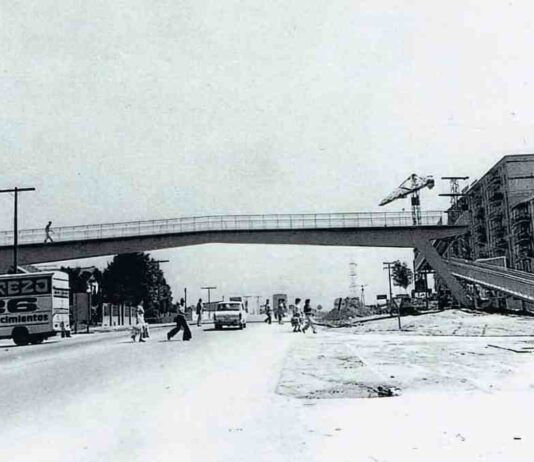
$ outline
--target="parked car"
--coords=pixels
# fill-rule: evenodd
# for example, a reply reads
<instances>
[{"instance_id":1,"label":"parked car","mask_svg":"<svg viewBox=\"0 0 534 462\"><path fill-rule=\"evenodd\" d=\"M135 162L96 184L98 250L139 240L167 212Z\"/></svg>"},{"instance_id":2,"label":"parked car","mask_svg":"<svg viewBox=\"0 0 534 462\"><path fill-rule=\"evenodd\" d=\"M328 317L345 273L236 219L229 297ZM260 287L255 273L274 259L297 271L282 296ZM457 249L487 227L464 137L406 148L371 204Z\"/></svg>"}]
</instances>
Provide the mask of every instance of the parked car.
<instances>
[{"instance_id":1,"label":"parked car","mask_svg":"<svg viewBox=\"0 0 534 462\"><path fill-rule=\"evenodd\" d=\"M222 329L223 326L235 326L241 329L246 328L247 316L248 311L243 302L239 301L231 301L227 302L219 302L216 307L213 317L215 329Z\"/></svg>"}]
</instances>

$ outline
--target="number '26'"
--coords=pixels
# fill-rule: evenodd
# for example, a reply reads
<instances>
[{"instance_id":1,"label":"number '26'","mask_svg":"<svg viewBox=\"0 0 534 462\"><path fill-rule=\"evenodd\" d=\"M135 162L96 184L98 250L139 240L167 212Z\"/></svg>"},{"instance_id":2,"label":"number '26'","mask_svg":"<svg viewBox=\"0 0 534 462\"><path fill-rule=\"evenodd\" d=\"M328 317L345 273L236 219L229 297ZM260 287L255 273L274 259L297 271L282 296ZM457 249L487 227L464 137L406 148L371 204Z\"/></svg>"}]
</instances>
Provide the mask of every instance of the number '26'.
<instances>
[{"instance_id":1,"label":"number '26'","mask_svg":"<svg viewBox=\"0 0 534 462\"><path fill-rule=\"evenodd\" d=\"M32 297L27 297L25 298L20 298L7 300L0 300L0 314L5 312L7 307L7 311L11 313L28 312L35 311L39 308L36 303L38 298Z\"/></svg>"}]
</instances>

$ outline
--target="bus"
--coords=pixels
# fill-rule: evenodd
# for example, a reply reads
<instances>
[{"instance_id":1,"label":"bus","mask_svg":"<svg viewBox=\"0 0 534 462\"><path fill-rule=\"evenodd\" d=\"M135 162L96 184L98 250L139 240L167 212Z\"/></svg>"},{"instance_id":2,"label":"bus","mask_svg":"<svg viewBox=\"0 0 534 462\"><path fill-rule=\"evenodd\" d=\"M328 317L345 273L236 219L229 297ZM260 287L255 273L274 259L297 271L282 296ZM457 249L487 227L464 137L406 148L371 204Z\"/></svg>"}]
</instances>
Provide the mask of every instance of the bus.
<instances>
[{"instance_id":1,"label":"bus","mask_svg":"<svg viewBox=\"0 0 534 462\"><path fill-rule=\"evenodd\" d=\"M43 272L0 275L0 339L12 339L16 345L38 344L60 332L64 336L70 336L69 307L69 275L60 271Z\"/></svg>"}]
</instances>

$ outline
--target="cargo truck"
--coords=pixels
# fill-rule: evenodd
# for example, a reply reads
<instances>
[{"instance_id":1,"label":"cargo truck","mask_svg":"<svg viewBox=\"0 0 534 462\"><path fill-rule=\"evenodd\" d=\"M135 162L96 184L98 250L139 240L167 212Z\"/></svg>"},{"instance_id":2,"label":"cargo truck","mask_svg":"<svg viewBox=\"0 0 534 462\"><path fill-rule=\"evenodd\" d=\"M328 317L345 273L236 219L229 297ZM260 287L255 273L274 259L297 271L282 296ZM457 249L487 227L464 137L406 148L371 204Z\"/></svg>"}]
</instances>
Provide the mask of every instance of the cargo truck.
<instances>
[{"instance_id":1,"label":"cargo truck","mask_svg":"<svg viewBox=\"0 0 534 462\"><path fill-rule=\"evenodd\" d=\"M0 275L0 339L12 339L16 345L38 344L51 337L61 333L65 336L70 336L69 308L69 279L68 274L58 271L46 272Z\"/></svg>"}]
</instances>

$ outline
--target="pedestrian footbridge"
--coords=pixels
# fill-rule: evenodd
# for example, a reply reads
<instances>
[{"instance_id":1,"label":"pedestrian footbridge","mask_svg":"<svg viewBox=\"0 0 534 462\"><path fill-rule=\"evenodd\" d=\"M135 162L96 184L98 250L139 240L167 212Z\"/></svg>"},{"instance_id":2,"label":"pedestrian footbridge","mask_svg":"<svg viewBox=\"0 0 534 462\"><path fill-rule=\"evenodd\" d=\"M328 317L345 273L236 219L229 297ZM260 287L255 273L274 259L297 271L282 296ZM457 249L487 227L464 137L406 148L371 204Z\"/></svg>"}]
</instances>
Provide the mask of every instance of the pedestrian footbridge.
<instances>
[{"instance_id":1,"label":"pedestrian footbridge","mask_svg":"<svg viewBox=\"0 0 534 462\"><path fill-rule=\"evenodd\" d=\"M421 212L421 225L413 226L411 212L361 212L339 213L238 215L209 216L75 226L52 228L54 243L44 243L46 235L44 229L21 230L18 234L18 264L33 264L170 248L211 243L344 246L418 248L435 271L441 275L460 303L467 305L469 301L462 287L450 273L431 243L436 240L451 238L465 232L465 226L447 225L445 212L436 211ZM5 271L12 263L13 231L0 232L0 270Z\"/></svg>"}]
</instances>

